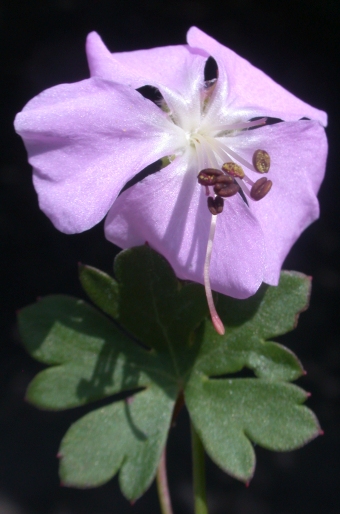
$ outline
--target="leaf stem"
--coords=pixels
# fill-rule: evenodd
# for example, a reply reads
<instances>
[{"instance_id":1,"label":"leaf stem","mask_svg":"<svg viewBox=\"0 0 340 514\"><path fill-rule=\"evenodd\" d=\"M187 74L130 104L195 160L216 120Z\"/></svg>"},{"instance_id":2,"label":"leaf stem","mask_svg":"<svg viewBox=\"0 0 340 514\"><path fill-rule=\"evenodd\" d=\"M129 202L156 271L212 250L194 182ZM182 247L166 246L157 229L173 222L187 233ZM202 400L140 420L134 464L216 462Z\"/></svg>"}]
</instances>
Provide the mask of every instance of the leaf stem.
<instances>
[{"instance_id":1,"label":"leaf stem","mask_svg":"<svg viewBox=\"0 0 340 514\"><path fill-rule=\"evenodd\" d=\"M193 478L194 500L194 510L195 514L208 514L206 495L205 472L205 459L204 448L202 443L198 435L192 422L191 423L192 453L193 471Z\"/></svg>"},{"instance_id":2,"label":"leaf stem","mask_svg":"<svg viewBox=\"0 0 340 514\"><path fill-rule=\"evenodd\" d=\"M158 495L162 514L173 514L168 484L166 468L166 447L164 447L159 464L157 471L157 479L156 477L157 485Z\"/></svg>"}]
</instances>

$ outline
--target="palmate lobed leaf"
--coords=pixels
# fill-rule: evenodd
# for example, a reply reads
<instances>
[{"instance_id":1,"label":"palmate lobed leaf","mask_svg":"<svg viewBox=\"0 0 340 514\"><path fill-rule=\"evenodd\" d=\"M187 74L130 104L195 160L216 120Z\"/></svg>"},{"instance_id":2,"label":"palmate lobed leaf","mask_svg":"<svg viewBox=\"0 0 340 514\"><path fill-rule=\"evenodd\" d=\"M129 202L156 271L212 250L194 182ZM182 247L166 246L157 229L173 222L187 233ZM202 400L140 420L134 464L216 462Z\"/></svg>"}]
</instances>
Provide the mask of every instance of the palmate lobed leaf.
<instances>
[{"instance_id":1,"label":"palmate lobed leaf","mask_svg":"<svg viewBox=\"0 0 340 514\"><path fill-rule=\"evenodd\" d=\"M19 316L20 326L25 346L34 358L52 366L38 374L31 383L27 392L27 399L41 408L56 410L79 406L121 391L134 389L149 382L139 367L144 360L153 359L109 320L95 309L80 299L59 295L45 298L37 303L24 309Z\"/></svg>"},{"instance_id":2,"label":"palmate lobed leaf","mask_svg":"<svg viewBox=\"0 0 340 514\"><path fill-rule=\"evenodd\" d=\"M255 455L251 441L271 450L282 451L287 451L295 449L301 446L317 435L319 429L317 420L312 412L300 404L307 399L306 393L301 389L291 384L249 378L251 379L199 380L192 380L187 389L186 400L189 411L196 428L210 457L224 470L240 480L247 481L252 477L255 467Z\"/></svg>"},{"instance_id":3,"label":"palmate lobed leaf","mask_svg":"<svg viewBox=\"0 0 340 514\"><path fill-rule=\"evenodd\" d=\"M22 311L19 316L21 335L27 349L33 357L52 366L38 374L30 385L27 394L29 401L42 408L63 409L85 404L125 390L129 398L92 411L73 425L63 439L60 450L61 460L60 472L64 484L81 487L96 486L107 481L118 472L121 489L127 498L134 499L142 494L154 478L161 453L166 441L176 397L183 391L190 415L210 457L228 473L244 481L250 480L254 470L255 458L251 440L271 450L289 450L299 447L319 433L316 417L303 404L307 396L299 387L285 383L299 377L303 370L294 354L282 346L267 340L294 328L298 314L307 306L311 281L302 274L283 272L279 287L262 286L254 297L241 301L219 295L218 310L226 328L224 337L216 334L209 319L203 286L196 284L184 284L178 281L167 262L148 247L144 246L120 252L115 261L115 279L93 268L80 266L80 280L89 296L114 322L83 301L65 296L48 297ZM239 379L231 375L245 367L251 369L257 378Z\"/></svg>"},{"instance_id":4,"label":"palmate lobed leaf","mask_svg":"<svg viewBox=\"0 0 340 514\"><path fill-rule=\"evenodd\" d=\"M62 441L59 454L61 458L60 473L64 485L75 485L79 487L97 486L106 482L120 470L119 479L121 489L127 498L131 499L138 498L152 482L166 439L173 406L173 399L162 390L154 385L151 389L147 389L124 401L120 401L93 411L86 415L71 427Z\"/></svg>"}]
</instances>

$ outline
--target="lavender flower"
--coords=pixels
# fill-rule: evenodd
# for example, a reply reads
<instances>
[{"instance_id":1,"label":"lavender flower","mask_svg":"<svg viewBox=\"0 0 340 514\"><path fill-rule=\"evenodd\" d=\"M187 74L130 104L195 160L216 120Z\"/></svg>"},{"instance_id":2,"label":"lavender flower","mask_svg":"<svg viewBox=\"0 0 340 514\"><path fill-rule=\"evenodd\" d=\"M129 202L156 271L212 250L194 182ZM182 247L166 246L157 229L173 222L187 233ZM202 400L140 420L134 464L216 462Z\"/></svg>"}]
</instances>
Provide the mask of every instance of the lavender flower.
<instances>
[{"instance_id":1,"label":"lavender flower","mask_svg":"<svg viewBox=\"0 0 340 514\"><path fill-rule=\"evenodd\" d=\"M205 283L210 309L218 331L223 332L212 302L211 289L238 298L245 298L255 293L262 281L276 286L284 258L300 234L319 214L317 193L324 175L327 147L324 129L326 114L306 104L285 90L252 65L193 26L187 34L188 44L122 53L111 54L96 33L88 35L87 52L91 78L77 83L60 85L45 91L29 102L15 120L15 128L24 140L34 172L33 178L40 206L58 229L67 233L81 232L94 226L108 213L105 224L106 238L124 249L147 242L168 259L179 278ZM167 165L120 193L126 184L142 170L161 158ZM218 69L217 80L204 81L204 70L209 55L215 59ZM147 85L156 87L160 94L156 103L144 98L137 89ZM270 125L267 118L280 118L282 122Z\"/></svg>"}]
</instances>

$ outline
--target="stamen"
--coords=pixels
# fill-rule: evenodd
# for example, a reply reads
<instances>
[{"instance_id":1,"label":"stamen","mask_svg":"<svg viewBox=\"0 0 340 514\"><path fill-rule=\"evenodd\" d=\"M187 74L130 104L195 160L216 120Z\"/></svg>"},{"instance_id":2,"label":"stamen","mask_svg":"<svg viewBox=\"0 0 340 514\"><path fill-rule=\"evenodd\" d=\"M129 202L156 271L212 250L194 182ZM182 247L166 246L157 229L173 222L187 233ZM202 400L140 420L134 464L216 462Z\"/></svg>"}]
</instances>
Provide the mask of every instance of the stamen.
<instances>
[{"instance_id":1,"label":"stamen","mask_svg":"<svg viewBox=\"0 0 340 514\"><path fill-rule=\"evenodd\" d=\"M207 168L202 170L201 170L197 177L200 185L207 185L207 186L215 184L218 176L223 175L222 171L212 168Z\"/></svg>"},{"instance_id":2,"label":"stamen","mask_svg":"<svg viewBox=\"0 0 340 514\"><path fill-rule=\"evenodd\" d=\"M247 161L232 150L226 145L220 141L208 136L206 136L206 138L211 146L218 155L224 160L225 160L225 155L227 155L230 159L230 157L236 160L245 166L249 169L253 171L255 171L254 166Z\"/></svg>"},{"instance_id":3,"label":"stamen","mask_svg":"<svg viewBox=\"0 0 340 514\"><path fill-rule=\"evenodd\" d=\"M246 122L241 122L228 125L217 125L210 128L212 132L216 131L220 132L225 131L240 130L247 129L251 127L253 127L265 125L267 118L262 118L257 120Z\"/></svg>"},{"instance_id":4,"label":"stamen","mask_svg":"<svg viewBox=\"0 0 340 514\"><path fill-rule=\"evenodd\" d=\"M223 211L224 201L222 197L218 196L214 198L209 196L207 200L208 208L211 213L211 214L215 215L219 214Z\"/></svg>"},{"instance_id":5,"label":"stamen","mask_svg":"<svg viewBox=\"0 0 340 514\"><path fill-rule=\"evenodd\" d=\"M218 163L214 152L211 146L207 140L208 139L204 137L200 134L198 133L196 134L195 135L195 139L200 143L201 147L199 150L204 154L205 159L203 159L205 164L205 166L210 166L211 168L218 169Z\"/></svg>"},{"instance_id":6,"label":"stamen","mask_svg":"<svg viewBox=\"0 0 340 514\"><path fill-rule=\"evenodd\" d=\"M218 334L224 335L225 331L223 324L217 313L214 303L210 283L210 279L209 274L212 249L216 226L217 215L212 215L209 236L207 246L206 256L204 266L204 283L207 300L208 305L213 325Z\"/></svg>"},{"instance_id":7,"label":"stamen","mask_svg":"<svg viewBox=\"0 0 340 514\"><path fill-rule=\"evenodd\" d=\"M245 175L244 171L243 170L240 166L233 162L227 162L222 165L222 170L224 171L233 177L237 177L243 179Z\"/></svg>"},{"instance_id":8,"label":"stamen","mask_svg":"<svg viewBox=\"0 0 340 514\"><path fill-rule=\"evenodd\" d=\"M272 186L272 181L267 179L266 177L261 178L255 182L251 189L250 194L252 198L252 199L257 201L260 200L265 197L270 190Z\"/></svg>"},{"instance_id":9,"label":"stamen","mask_svg":"<svg viewBox=\"0 0 340 514\"><path fill-rule=\"evenodd\" d=\"M196 156L197 160L198 169L202 169L205 168L205 165L202 158L202 154L200 150L200 144L197 140L193 138L192 140L194 144L196 152Z\"/></svg>"},{"instance_id":10,"label":"stamen","mask_svg":"<svg viewBox=\"0 0 340 514\"><path fill-rule=\"evenodd\" d=\"M211 147L215 153L222 161L222 162L226 160L226 157L230 157L222 147L222 144L214 138L210 137L206 135L205 137Z\"/></svg>"},{"instance_id":11,"label":"stamen","mask_svg":"<svg viewBox=\"0 0 340 514\"><path fill-rule=\"evenodd\" d=\"M233 196L237 194L240 190L240 188L238 184L234 182L231 184L223 184L219 183L215 184L214 189L215 194L224 198Z\"/></svg>"},{"instance_id":12,"label":"stamen","mask_svg":"<svg viewBox=\"0 0 340 514\"><path fill-rule=\"evenodd\" d=\"M228 185L233 183L234 181L234 177L231 176L226 174L220 174L216 179L216 183L225 184L227 184Z\"/></svg>"},{"instance_id":13,"label":"stamen","mask_svg":"<svg viewBox=\"0 0 340 514\"><path fill-rule=\"evenodd\" d=\"M270 163L271 163L269 154L264 150L258 150L254 152L253 157L253 164L256 171L260 173L266 173L269 171L270 167Z\"/></svg>"},{"instance_id":14,"label":"stamen","mask_svg":"<svg viewBox=\"0 0 340 514\"><path fill-rule=\"evenodd\" d=\"M254 183L246 174L243 179L244 181L245 182L251 186L255 185L254 184Z\"/></svg>"}]
</instances>

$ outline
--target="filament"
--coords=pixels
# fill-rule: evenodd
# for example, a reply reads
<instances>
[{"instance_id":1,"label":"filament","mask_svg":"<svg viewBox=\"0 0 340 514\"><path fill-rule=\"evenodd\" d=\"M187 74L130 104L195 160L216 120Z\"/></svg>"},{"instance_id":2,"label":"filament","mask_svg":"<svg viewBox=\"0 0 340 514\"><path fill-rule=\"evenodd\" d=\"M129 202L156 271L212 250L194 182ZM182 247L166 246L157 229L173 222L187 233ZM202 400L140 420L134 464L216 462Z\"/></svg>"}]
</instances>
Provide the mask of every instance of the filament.
<instances>
[{"instance_id":1,"label":"filament","mask_svg":"<svg viewBox=\"0 0 340 514\"><path fill-rule=\"evenodd\" d=\"M202 154L204 154L204 158L203 160L205 164L214 168L218 168L218 163L215 156L213 149L211 148L210 141L207 141L203 136L199 134L195 134L196 140L200 143L201 147L197 147L199 148L199 152L201 148Z\"/></svg>"},{"instance_id":2,"label":"filament","mask_svg":"<svg viewBox=\"0 0 340 514\"><path fill-rule=\"evenodd\" d=\"M253 165L251 164L246 160L235 152L221 141L218 141L219 146L231 157L233 158L245 166L249 169L253 171L255 171L255 169Z\"/></svg>"},{"instance_id":3,"label":"filament","mask_svg":"<svg viewBox=\"0 0 340 514\"><path fill-rule=\"evenodd\" d=\"M210 127L210 130L213 132L218 131L218 135L214 136L219 138L219 133L225 131L240 130L247 129L251 127L255 127L265 125L267 120L267 118L262 118L257 120L244 122L234 123L232 124L218 125Z\"/></svg>"}]
</instances>

